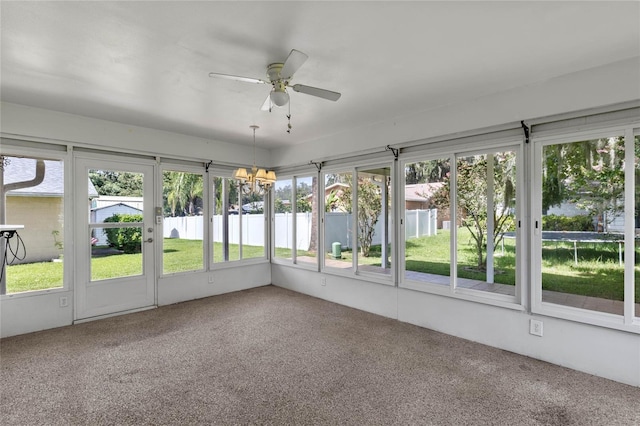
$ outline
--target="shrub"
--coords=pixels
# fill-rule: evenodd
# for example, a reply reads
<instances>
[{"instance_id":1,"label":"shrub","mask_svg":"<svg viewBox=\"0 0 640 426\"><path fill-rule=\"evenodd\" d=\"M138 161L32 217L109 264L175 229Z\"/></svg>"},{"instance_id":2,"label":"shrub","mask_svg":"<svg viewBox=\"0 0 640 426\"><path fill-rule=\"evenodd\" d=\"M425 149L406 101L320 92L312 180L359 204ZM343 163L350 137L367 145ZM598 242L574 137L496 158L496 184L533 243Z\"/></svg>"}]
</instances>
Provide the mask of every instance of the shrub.
<instances>
[{"instance_id":1,"label":"shrub","mask_svg":"<svg viewBox=\"0 0 640 426\"><path fill-rule=\"evenodd\" d=\"M126 253L141 253L142 237L142 227L132 227L130 228L108 228L104 230L109 245L119 250L123 250ZM143 222L143 217L139 214L119 214L115 213L110 217L105 219L104 222Z\"/></svg>"},{"instance_id":2,"label":"shrub","mask_svg":"<svg viewBox=\"0 0 640 426\"><path fill-rule=\"evenodd\" d=\"M541 229L548 231L593 231L594 227L592 218L588 215L566 216L552 215L543 216L542 222L543 228Z\"/></svg>"}]
</instances>

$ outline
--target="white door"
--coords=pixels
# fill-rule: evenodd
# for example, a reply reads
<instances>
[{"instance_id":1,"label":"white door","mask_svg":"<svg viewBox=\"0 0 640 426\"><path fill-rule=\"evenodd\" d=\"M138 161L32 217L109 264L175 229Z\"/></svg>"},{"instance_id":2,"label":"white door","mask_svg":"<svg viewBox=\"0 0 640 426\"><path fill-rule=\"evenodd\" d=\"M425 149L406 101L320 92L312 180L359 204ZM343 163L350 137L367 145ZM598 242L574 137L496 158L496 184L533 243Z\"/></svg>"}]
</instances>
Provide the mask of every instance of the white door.
<instances>
[{"instance_id":1,"label":"white door","mask_svg":"<svg viewBox=\"0 0 640 426\"><path fill-rule=\"evenodd\" d=\"M153 209L153 186L154 167L152 163L129 162L106 157L75 158L76 222L76 298L75 320L78 320L148 307L155 305L155 286L154 247L155 229ZM125 196L98 196L95 185L111 194L119 193Z\"/></svg>"}]
</instances>

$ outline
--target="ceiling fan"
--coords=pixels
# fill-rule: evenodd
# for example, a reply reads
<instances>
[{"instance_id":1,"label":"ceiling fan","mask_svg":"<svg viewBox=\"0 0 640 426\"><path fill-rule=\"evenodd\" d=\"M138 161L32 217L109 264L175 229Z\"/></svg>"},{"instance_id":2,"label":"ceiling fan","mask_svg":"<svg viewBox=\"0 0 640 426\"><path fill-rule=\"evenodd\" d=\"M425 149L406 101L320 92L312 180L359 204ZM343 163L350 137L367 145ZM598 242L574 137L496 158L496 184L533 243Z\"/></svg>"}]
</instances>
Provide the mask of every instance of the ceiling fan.
<instances>
[{"instance_id":1,"label":"ceiling fan","mask_svg":"<svg viewBox=\"0 0 640 426\"><path fill-rule=\"evenodd\" d=\"M278 106L283 106L287 104L289 100L289 95L286 90L288 86L295 91L333 101L337 101L340 97L341 93L299 84L289 85L293 75L304 63L308 59L308 55L293 48L284 63L273 63L267 66L267 71L268 81L260 79L210 72L209 77L220 78L250 83L265 84L272 85L272 90L260 109L270 111L273 105Z\"/></svg>"}]
</instances>

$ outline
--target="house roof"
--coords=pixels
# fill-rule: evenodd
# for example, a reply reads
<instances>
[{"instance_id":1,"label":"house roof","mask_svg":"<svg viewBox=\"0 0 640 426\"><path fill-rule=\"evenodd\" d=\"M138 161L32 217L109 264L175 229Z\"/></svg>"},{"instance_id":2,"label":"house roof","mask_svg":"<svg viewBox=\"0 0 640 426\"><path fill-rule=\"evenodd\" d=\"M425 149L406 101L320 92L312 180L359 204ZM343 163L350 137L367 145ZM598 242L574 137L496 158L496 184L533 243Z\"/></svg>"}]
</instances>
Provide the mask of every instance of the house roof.
<instances>
[{"instance_id":1,"label":"house roof","mask_svg":"<svg viewBox=\"0 0 640 426\"><path fill-rule=\"evenodd\" d=\"M142 212L143 210L140 209L130 205L126 203L122 203L112 204L107 206L99 207L92 208L91 211L96 211L108 209L112 209L119 206L125 206L132 209Z\"/></svg>"},{"instance_id":2,"label":"house roof","mask_svg":"<svg viewBox=\"0 0 640 426\"><path fill-rule=\"evenodd\" d=\"M45 175L43 180L39 185L9 191L6 195L17 196L63 196L64 192L64 175L63 162L55 160L44 160L45 168ZM36 159L31 158L11 157L6 157L9 161L4 170L4 185L8 184L33 180L36 175ZM89 198L98 196L97 191L89 179Z\"/></svg>"},{"instance_id":3,"label":"house roof","mask_svg":"<svg viewBox=\"0 0 640 426\"><path fill-rule=\"evenodd\" d=\"M440 188L444 185L442 182L435 182L433 183L410 184L405 186L405 201L414 201L425 202Z\"/></svg>"}]
</instances>

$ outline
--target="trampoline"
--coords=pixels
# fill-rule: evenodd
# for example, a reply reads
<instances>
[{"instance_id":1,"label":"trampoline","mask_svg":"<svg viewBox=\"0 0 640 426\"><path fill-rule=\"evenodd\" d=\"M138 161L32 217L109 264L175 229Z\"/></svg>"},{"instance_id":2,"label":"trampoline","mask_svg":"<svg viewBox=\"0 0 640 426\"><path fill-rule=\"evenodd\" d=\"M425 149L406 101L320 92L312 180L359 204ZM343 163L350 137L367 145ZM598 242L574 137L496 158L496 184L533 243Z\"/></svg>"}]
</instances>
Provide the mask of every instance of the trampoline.
<instances>
[{"instance_id":1,"label":"trampoline","mask_svg":"<svg viewBox=\"0 0 640 426\"><path fill-rule=\"evenodd\" d=\"M618 243L618 253L619 263L622 267L623 263L622 246L624 242L624 234L618 233L603 233L584 231L542 231L542 241L551 242L558 242L573 243L574 253L574 263L578 265L578 243L591 243L595 244L602 243ZM503 234L503 238L515 238L515 232L507 232ZM502 242L502 250L504 254L504 239Z\"/></svg>"}]
</instances>

